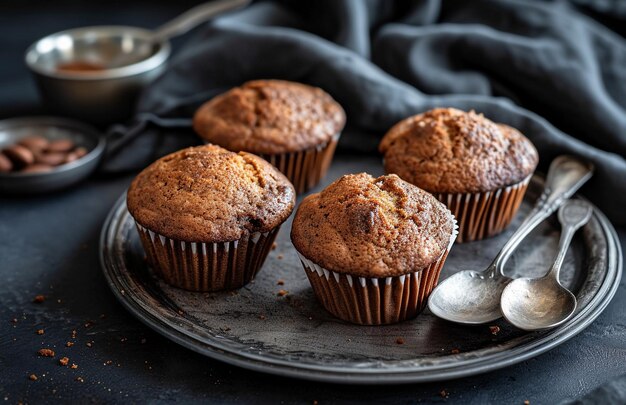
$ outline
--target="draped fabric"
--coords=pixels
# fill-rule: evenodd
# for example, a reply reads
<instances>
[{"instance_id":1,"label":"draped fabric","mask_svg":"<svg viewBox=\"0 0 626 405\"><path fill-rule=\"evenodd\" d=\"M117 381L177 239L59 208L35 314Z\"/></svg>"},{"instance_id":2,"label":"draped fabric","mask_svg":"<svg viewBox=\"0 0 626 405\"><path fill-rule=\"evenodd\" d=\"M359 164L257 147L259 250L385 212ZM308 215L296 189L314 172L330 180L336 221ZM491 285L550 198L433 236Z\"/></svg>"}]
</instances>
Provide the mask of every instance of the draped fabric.
<instances>
[{"instance_id":1,"label":"draped fabric","mask_svg":"<svg viewBox=\"0 0 626 405\"><path fill-rule=\"evenodd\" d=\"M259 1L243 10L220 17L197 30L176 53L165 73L143 92L133 125L115 128L104 170L110 172L139 169L163 154L200 142L191 129L191 117L200 103L249 79L274 78L303 82L325 89L346 109L349 125L340 143L340 151L377 154L376 146L386 131L399 120L434 107L447 106L484 113L490 119L516 127L534 142L540 154L540 170L545 171L552 158L560 154L575 154L595 163L595 176L582 191L620 226L626 224L626 39L586 15L569 2L514 0L491 1L441 0L309 0L275 1Z\"/></svg>"}]
</instances>

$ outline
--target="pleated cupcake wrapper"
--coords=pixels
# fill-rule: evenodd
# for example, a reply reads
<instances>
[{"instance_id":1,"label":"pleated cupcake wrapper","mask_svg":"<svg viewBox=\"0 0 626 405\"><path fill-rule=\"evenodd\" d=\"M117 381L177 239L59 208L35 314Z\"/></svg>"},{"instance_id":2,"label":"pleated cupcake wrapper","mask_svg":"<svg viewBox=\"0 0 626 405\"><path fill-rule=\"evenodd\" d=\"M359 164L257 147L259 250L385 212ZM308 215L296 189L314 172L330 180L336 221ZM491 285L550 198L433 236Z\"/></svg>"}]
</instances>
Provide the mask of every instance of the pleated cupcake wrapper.
<instances>
[{"instance_id":1,"label":"pleated cupcake wrapper","mask_svg":"<svg viewBox=\"0 0 626 405\"><path fill-rule=\"evenodd\" d=\"M330 141L324 144L297 152L278 154L259 154L259 156L265 159L281 171L290 181L294 186L297 194L300 194L317 185L326 174L332 160L340 135L336 134Z\"/></svg>"},{"instance_id":2,"label":"pleated cupcake wrapper","mask_svg":"<svg viewBox=\"0 0 626 405\"><path fill-rule=\"evenodd\" d=\"M256 233L248 234L236 241L213 243L188 242L171 239L150 230L135 222L149 263L157 275L170 285L188 290L205 292L234 289L244 286L254 278L264 262L278 233L279 227L265 233Z\"/></svg>"},{"instance_id":3,"label":"pleated cupcake wrapper","mask_svg":"<svg viewBox=\"0 0 626 405\"><path fill-rule=\"evenodd\" d=\"M358 277L325 269L297 252L310 282L319 302L333 315L343 320L362 325L379 325L396 323L417 316L425 307L430 294L438 282L441 270L457 236L457 227L455 222L454 230L447 248L437 260L425 268L409 274L398 276L379 278Z\"/></svg>"},{"instance_id":4,"label":"pleated cupcake wrapper","mask_svg":"<svg viewBox=\"0 0 626 405\"><path fill-rule=\"evenodd\" d=\"M480 240L499 234L510 224L519 208L529 184L531 175L519 183L490 192L468 193L434 193L435 197L446 205L457 219L459 226L459 234L457 242L461 243Z\"/></svg>"}]
</instances>

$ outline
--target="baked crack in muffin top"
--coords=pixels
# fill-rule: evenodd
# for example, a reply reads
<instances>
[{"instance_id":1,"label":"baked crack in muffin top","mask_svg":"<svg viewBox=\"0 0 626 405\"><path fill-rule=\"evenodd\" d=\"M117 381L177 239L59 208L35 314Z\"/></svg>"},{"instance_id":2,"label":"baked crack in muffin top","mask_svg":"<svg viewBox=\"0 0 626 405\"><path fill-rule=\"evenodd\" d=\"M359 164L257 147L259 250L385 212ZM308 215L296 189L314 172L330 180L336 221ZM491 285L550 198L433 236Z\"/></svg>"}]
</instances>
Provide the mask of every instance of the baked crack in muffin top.
<instances>
[{"instance_id":1,"label":"baked crack in muffin top","mask_svg":"<svg viewBox=\"0 0 626 405\"><path fill-rule=\"evenodd\" d=\"M338 103L322 89L298 83L278 80L254 80L246 83L214 98L202 105L195 114L193 124L195 130L205 141L219 145L231 150L267 154L276 154L299 151L327 143L343 129L346 120L344 111Z\"/></svg>"},{"instance_id":2,"label":"baked crack in muffin top","mask_svg":"<svg viewBox=\"0 0 626 405\"><path fill-rule=\"evenodd\" d=\"M420 270L436 261L447 248L453 234L454 220L450 211L430 194L402 180L396 175L388 175L375 178L365 173L342 176L321 192L306 197L300 205L295 216L291 233L292 242L297 250L307 258L329 270L364 277L379 277L396 276Z\"/></svg>"},{"instance_id":3,"label":"baked crack in muffin top","mask_svg":"<svg viewBox=\"0 0 626 405\"><path fill-rule=\"evenodd\" d=\"M244 152L234 153L215 145L205 145L181 150L157 160L138 175L129 188L127 200L129 212L137 222L148 229L172 239L197 242L222 242L239 240L245 232L267 232L278 226L288 218L295 204L295 190L286 177L270 164L257 156Z\"/></svg>"},{"instance_id":4,"label":"baked crack in muffin top","mask_svg":"<svg viewBox=\"0 0 626 405\"><path fill-rule=\"evenodd\" d=\"M384 165L387 173L395 173L405 180L433 193L467 193L491 191L520 182L533 173L538 163L538 154L531 142L513 127L495 123L474 111L466 112L451 108L438 108L403 120L390 129L380 143L379 149L384 155Z\"/></svg>"}]
</instances>

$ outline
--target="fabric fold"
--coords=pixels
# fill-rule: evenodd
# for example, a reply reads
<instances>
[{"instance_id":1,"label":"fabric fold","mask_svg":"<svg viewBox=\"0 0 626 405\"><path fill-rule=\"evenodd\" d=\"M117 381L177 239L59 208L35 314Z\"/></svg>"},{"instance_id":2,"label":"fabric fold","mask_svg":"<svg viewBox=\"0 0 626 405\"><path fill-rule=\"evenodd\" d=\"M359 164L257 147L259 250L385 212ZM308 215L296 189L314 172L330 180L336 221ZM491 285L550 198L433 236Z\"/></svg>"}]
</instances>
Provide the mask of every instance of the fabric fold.
<instances>
[{"instance_id":1,"label":"fabric fold","mask_svg":"<svg viewBox=\"0 0 626 405\"><path fill-rule=\"evenodd\" d=\"M626 225L626 159L626 40L566 3L512 0L467 2L458 0L435 1L341 0L303 2L293 1L258 2L241 11L224 16L197 30L172 59L167 70L142 94L135 122L118 143L126 136L130 139L122 149L111 150L103 171L132 170L146 165L159 156L197 141L190 127L175 124L190 119L198 105L214 96L248 80L270 78L298 81L323 88L342 104L347 113L348 127L339 145L339 151L377 153L376 145L388 128L405 117L436 107L454 107L483 113L492 120L516 127L534 142L540 154L540 170L545 171L553 158L560 154L576 154L595 163L596 173L583 192L618 224Z\"/></svg>"}]
</instances>

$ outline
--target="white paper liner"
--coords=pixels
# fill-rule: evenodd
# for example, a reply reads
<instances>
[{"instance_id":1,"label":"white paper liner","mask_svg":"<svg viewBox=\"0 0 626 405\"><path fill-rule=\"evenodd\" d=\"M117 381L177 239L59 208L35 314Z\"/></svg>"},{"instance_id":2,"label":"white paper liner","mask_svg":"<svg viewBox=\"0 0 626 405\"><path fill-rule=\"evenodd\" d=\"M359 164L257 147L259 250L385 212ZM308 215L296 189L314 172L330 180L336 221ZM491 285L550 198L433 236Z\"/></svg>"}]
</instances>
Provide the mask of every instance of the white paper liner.
<instances>
[{"instance_id":1,"label":"white paper liner","mask_svg":"<svg viewBox=\"0 0 626 405\"><path fill-rule=\"evenodd\" d=\"M379 325L396 323L417 316L426 306L429 295L438 282L440 273L448 254L458 235L456 220L448 247L437 260L425 268L415 272L399 276L376 278L360 277L325 269L307 258L296 250L315 293L320 303L332 314L339 318L356 324L367 325Z\"/></svg>"},{"instance_id":2,"label":"white paper liner","mask_svg":"<svg viewBox=\"0 0 626 405\"><path fill-rule=\"evenodd\" d=\"M520 206L532 176L529 176L521 182L494 191L473 193L433 193L435 197L447 206L457 219L459 226L459 235L456 241L460 243L481 240L499 234L511 223Z\"/></svg>"},{"instance_id":3,"label":"white paper liner","mask_svg":"<svg viewBox=\"0 0 626 405\"><path fill-rule=\"evenodd\" d=\"M274 166L286 176L294 186L297 194L300 194L317 185L326 174L332 160L340 135L336 133L329 142L306 149L302 151L279 154L259 154L259 156L266 160Z\"/></svg>"},{"instance_id":4,"label":"white paper liner","mask_svg":"<svg viewBox=\"0 0 626 405\"><path fill-rule=\"evenodd\" d=\"M241 239L235 241L214 243L188 242L171 239L152 231L135 222L143 246L149 263L157 275L170 285L188 290L206 292L239 288L251 281L260 269L270 250L280 227L265 233L245 233Z\"/></svg>"}]
</instances>

